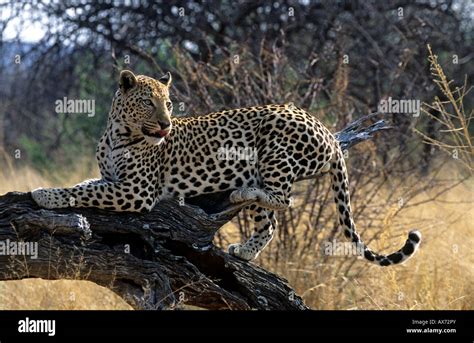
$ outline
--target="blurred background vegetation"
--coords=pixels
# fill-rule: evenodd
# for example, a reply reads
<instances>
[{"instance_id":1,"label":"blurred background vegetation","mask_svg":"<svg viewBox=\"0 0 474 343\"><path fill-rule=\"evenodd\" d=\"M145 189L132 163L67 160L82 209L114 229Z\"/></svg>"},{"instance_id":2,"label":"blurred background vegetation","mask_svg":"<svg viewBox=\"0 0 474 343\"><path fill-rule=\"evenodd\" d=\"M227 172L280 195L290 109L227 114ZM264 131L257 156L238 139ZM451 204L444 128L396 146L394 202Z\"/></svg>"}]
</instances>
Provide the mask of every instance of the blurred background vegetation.
<instances>
[{"instance_id":1,"label":"blurred background vegetation","mask_svg":"<svg viewBox=\"0 0 474 343\"><path fill-rule=\"evenodd\" d=\"M472 137L474 129L471 125L473 98L469 93L472 76L474 4L469 0L430 0L342 1L306 0L204 1L92 1L84 0L48 1L34 0L18 1L0 0L0 193L42 186L70 185L97 175L94 157L96 143L104 129L120 69L157 77L169 70L173 76L172 98L176 116L199 115L223 109L274 103L292 102L314 114L334 132L360 116L376 111L380 101L388 98L418 100L425 104L419 117L406 113L386 114L393 128L349 152L349 168L355 220L365 241L378 250L387 251L400 246L408 228L415 227L422 231L425 239L419 255L414 258L411 267L379 271L352 257L334 258L323 255L319 248L323 242L339 236L327 178L302 183L295 191L297 205L279 215L280 227L276 237L257 262L285 276L312 307L332 309L357 308L402 308L429 309L473 307L473 285ZM55 101L64 99L95 99L95 116L55 113ZM244 213L217 236L216 243L223 246L248 236L252 226ZM4 294L19 292L19 288L0 283ZM17 308L23 306L4 300L3 308ZM71 308L93 308L76 301Z\"/></svg>"}]
</instances>

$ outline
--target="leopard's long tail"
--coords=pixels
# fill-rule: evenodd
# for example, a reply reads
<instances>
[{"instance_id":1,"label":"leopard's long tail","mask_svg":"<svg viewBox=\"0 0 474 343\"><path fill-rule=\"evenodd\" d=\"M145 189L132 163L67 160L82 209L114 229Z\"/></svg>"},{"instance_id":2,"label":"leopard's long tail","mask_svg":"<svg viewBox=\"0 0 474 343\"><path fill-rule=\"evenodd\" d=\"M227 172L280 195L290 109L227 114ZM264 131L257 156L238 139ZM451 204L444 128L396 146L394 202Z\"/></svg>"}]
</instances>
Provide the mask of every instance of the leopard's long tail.
<instances>
[{"instance_id":1,"label":"leopard's long tail","mask_svg":"<svg viewBox=\"0 0 474 343\"><path fill-rule=\"evenodd\" d=\"M403 247L398 251L388 255L381 255L374 252L365 245L356 231L356 227L352 215L348 183L348 177L343 154L341 149L337 142L335 157L331 163L331 167L330 171L332 179L332 187L334 192L335 202L337 206L337 210L339 217L339 223L342 227L344 234L347 238L351 239L353 243L357 244L366 259L371 262L383 266L388 266L394 264L399 264L404 262L414 255L420 244L421 240L421 234L417 231L413 231L409 232L408 237Z\"/></svg>"}]
</instances>

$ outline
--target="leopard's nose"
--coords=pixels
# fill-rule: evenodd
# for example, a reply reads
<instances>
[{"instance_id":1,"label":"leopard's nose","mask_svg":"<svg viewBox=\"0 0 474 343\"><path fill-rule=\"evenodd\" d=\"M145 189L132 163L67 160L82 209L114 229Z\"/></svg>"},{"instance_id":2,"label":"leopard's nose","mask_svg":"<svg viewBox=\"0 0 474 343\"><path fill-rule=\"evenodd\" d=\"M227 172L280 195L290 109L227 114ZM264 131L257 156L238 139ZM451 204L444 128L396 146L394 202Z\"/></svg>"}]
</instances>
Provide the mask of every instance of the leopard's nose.
<instances>
[{"instance_id":1,"label":"leopard's nose","mask_svg":"<svg viewBox=\"0 0 474 343\"><path fill-rule=\"evenodd\" d=\"M160 126L161 130L165 130L169 128L171 124L169 121L159 121L158 123Z\"/></svg>"}]
</instances>

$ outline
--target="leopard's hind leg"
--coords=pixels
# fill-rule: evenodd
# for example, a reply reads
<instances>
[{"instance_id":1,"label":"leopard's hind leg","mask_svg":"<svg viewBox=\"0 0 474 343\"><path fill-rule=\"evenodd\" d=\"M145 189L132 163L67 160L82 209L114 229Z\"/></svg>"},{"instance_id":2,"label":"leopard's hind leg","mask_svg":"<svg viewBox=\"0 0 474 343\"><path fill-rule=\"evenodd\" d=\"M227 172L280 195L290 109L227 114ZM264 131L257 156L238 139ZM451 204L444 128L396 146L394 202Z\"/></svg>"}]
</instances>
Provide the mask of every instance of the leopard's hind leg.
<instances>
[{"instance_id":1,"label":"leopard's hind leg","mask_svg":"<svg viewBox=\"0 0 474 343\"><path fill-rule=\"evenodd\" d=\"M230 254L247 261L254 260L273 238L274 232L277 226L277 222L274 211L260 207L256 204L252 204L246 208L250 211L250 216L254 224L254 231L251 237L244 243L231 244L228 249Z\"/></svg>"}]
</instances>

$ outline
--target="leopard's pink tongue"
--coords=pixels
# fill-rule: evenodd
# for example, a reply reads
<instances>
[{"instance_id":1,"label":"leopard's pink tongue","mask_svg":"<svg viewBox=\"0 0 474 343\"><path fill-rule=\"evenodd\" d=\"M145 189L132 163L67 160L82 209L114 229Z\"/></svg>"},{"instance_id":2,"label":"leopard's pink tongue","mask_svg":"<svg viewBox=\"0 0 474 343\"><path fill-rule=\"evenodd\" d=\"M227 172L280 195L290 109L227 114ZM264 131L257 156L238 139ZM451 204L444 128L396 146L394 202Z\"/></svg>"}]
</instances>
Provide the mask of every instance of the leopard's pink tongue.
<instances>
[{"instance_id":1,"label":"leopard's pink tongue","mask_svg":"<svg viewBox=\"0 0 474 343\"><path fill-rule=\"evenodd\" d=\"M164 137L169 134L169 130L162 130L158 131L158 134L161 136L159 137Z\"/></svg>"}]
</instances>

